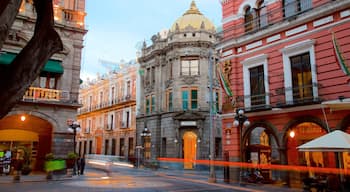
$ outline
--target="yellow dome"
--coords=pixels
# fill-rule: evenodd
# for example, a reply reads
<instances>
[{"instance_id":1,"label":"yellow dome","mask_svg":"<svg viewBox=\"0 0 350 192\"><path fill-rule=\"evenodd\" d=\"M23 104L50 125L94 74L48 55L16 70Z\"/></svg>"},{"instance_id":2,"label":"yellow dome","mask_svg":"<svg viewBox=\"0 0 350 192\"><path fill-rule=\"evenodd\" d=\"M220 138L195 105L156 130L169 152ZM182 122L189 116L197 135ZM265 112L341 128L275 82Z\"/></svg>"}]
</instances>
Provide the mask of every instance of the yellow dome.
<instances>
[{"instance_id":1,"label":"yellow dome","mask_svg":"<svg viewBox=\"0 0 350 192\"><path fill-rule=\"evenodd\" d=\"M189 10L188 10L179 18L178 18L172 26L171 29L171 31L175 31L179 30L181 31L187 28L188 27L192 28L196 30L202 29L209 30L215 30L215 28L214 24L201 13L198 9L194 1L192 1L191 5Z\"/></svg>"}]
</instances>

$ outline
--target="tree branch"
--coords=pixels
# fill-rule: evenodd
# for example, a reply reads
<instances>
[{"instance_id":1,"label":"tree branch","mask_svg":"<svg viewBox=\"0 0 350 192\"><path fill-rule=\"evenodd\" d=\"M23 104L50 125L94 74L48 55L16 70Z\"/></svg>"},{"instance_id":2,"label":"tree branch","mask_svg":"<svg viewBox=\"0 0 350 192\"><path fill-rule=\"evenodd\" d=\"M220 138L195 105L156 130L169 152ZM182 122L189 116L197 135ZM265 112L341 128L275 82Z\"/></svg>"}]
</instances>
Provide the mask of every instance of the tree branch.
<instances>
[{"instance_id":1,"label":"tree branch","mask_svg":"<svg viewBox=\"0 0 350 192\"><path fill-rule=\"evenodd\" d=\"M0 71L0 93L1 91L0 98L0 119L6 115L23 96L25 92L36 78L37 78L45 64L53 54L63 50L63 45L59 35L55 30L54 27L53 11L52 0L34 0L34 4L37 14L37 18L33 37L17 56L8 68L8 69Z\"/></svg>"},{"instance_id":2,"label":"tree branch","mask_svg":"<svg viewBox=\"0 0 350 192\"><path fill-rule=\"evenodd\" d=\"M0 49L3 45L3 44L8 36L9 31L15 20L19 10L22 0L0 0Z\"/></svg>"}]
</instances>

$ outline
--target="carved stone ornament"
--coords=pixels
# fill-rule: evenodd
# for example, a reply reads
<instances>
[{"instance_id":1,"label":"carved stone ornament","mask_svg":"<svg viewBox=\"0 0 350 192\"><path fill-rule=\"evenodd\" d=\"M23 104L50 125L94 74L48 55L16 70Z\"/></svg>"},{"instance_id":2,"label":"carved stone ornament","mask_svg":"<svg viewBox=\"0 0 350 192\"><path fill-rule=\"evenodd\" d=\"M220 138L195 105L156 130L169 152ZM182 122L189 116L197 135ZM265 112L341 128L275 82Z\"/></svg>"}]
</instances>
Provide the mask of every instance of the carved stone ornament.
<instances>
[{"instance_id":1,"label":"carved stone ornament","mask_svg":"<svg viewBox=\"0 0 350 192\"><path fill-rule=\"evenodd\" d=\"M194 84L194 83L196 80L196 78L192 76L183 76L183 79L182 79L186 84L190 85Z\"/></svg>"},{"instance_id":2,"label":"carved stone ornament","mask_svg":"<svg viewBox=\"0 0 350 192\"><path fill-rule=\"evenodd\" d=\"M171 79L167 80L165 82L165 87L167 88L171 86L173 82L173 80Z\"/></svg>"}]
</instances>

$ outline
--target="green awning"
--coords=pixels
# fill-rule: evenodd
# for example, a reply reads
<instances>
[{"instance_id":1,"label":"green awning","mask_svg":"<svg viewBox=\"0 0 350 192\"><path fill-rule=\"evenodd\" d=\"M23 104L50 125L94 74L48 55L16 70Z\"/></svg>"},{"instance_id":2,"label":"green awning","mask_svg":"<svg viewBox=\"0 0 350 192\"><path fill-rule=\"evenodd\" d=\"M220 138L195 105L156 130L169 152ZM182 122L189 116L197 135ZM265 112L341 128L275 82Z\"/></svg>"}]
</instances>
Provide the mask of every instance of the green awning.
<instances>
[{"instance_id":1,"label":"green awning","mask_svg":"<svg viewBox=\"0 0 350 192\"><path fill-rule=\"evenodd\" d=\"M48 72L52 73L63 74L64 70L62 66L61 61L53 60L50 59L45 65L43 69L41 70L44 72ZM9 53L0 53L0 64L7 65L8 65L13 61L17 54Z\"/></svg>"}]
</instances>

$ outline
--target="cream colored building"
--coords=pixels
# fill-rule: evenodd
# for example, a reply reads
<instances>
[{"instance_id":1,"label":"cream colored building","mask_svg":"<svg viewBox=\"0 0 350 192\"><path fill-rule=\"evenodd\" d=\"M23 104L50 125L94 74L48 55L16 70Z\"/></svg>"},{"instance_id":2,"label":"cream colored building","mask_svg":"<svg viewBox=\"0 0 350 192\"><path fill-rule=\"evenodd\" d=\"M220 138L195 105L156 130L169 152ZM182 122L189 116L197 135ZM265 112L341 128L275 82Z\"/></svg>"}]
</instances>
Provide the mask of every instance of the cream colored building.
<instances>
[{"instance_id":1,"label":"cream colored building","mask_svg":"<svg viewBox=\"0 0 350 192\"><path fill-rule=\"evenodd\" d=\"M209 153L210 135L213 135L213 139L215 144L215 158L221 158L221 125L216 119L216 114L212 115L212 126L210 126L210 93L212 93L213 109L215 111L220 110L221 94L220 88L215 71L215 61L214 46L218 39L214 24L199 11L193 0L189 9L180 17L175 21L170 29L159 33L151 38L152 44L148 45L144 43L139 60L141 74L140 79L140 100L138 103L138 114L136 118L137 124L137 145L140 146L140 155L145 164L153 161L160 157L165 157L182 158L189 161L209 158ZM188 169L196 169L201 167L193 163L185 163L182 167ZM209 81L211 76L214 81ZM210 86L214 91L210 92ZM166 164L161 162L161 166Z\"/></svg>"},{"instance_id":2,"label":"cream colored building","mask_svg":"<svg viewBox=\"0 0 350 192\"><path fill-rule=\"evenodd\" d=\"M73 135L67 131L67 127L66 123L67 119L75 119L77 109L80 105L78 103L78 95L80 80L81 55L83 46L83 37L87 32L84 21L85 15L85 0L76 1L70 0L63 1L54 1L54 7L55 29L59 34L63 42L64 50L52 56L45 66L40 75L33 83L24 95L22 100L17 104L7 116L0 120L0 151L12 150L13 156L18 149L25 150L28 154L31 161L31 167L34 169L43 169L43 162L46 154L52 152L57 157L65 157L69 151L73 151ZM11 62L32 37L34 28L36 15L33 6L32 1L22 1L18 16L0 53L0 67L7 67Z\"/></svg>"},{"instance_id":3,"label":"cream colored building","mask_svg":"<svg viewBox=\"0 0 350 192\"><path fill-rule=\"evenodd\" d=\"M77 135L78 144L77 146L79 154L98 154L119 156L128 159L134 158L134 150L136 141L135 136L136 123L135 119L136 115L136 89L137 67L135 62L131 62L127 63L121 64L115 70L111 71L107 74L100 76L93 80L89 80L83 83L80 90L79 100L82 105L78 112L78 120L83 130Z\"/></svg>"}]
</instances>

